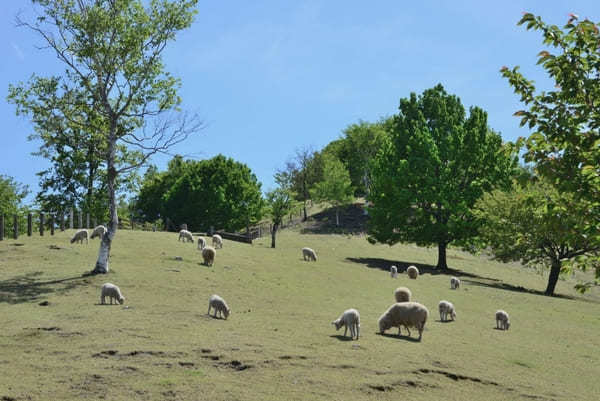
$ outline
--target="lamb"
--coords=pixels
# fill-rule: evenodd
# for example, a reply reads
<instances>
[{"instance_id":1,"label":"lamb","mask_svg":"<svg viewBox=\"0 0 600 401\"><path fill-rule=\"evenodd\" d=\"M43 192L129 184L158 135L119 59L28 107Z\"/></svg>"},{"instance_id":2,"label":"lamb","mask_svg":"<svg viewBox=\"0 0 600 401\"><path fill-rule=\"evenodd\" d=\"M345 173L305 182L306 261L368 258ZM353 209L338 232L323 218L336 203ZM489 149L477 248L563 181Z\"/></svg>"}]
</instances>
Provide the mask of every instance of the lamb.
<instances>
[{"instance_id":1,"label":"lamb","mask_svg":"<svg viewBox=\"0 0 600 401\"><path fill-rule=\"evenodd\" d=\"M198 237L197 244L198 244L198 248L199 250L203 250L206 246L206 240L202 237Z\"/></svg>"},{"instance_id":2,"label":"lamb","mask_svg":"<svg viewBox=\"0 0 600 401\"><path fill-rule=\"evenodd\" d=\"M405 326L410 337L410 332L409 327L416 327L419 332L419 336L418 340L421 341L423 330L429 314L428 309L423 305L416 302L402 302L391 305L385 313L380 317L378 322L380 333L383 334L388 329L394 327L399 327L398 335L401 335L401 325Z\"/></svg>"},{"instance_id":3,"label":"lamb","mask_svg":"<svg viewBox=\"0 0 600 401\"><path fill-rule=\"evenodd\" d=\"M204 262L205 266L211 266L213 265L216 254L216 250L212 247L211 246L207 246L202 249L202 255Z\"/></svg>"},{"instance_id":4,"label":"lamb","mask_svg":"<svg viewBox=\"0 0 600 401\"><path fill-rule=\"evenodd\" d=\"M457 289L459 288L461 283L459 279L456 277L451 277L450 283L451 285L451 289Z\"/></svg>"},{"instance_id":5,"label":"lamb","mask_svg":"<svg viewBox=\"0 0 600 401\"><path fill-rule=\"evenodd\" d=\"M85 240L87 245L88 243L88 231L84 229L81 230L78 230L74 235L70 241L70 243L80 242L82 245L84 238Z\"/></svg>"},{"instance_id":6,"label":"lamb","mask_svg":"<svg viewBox=\"0 0 600 401\"><path fill-rule=\"evenodd\" d=\"M508 313L503 310L497 310L495 314L497 327L498 329L507 330L508 330L510 326L510 322Z\"/></svg>"},{"instance_id":7,"label":"lamb","mask_svg":"<svg viewBox=\"0 0 600 401\"><path fill-rule=\"evenodd\" d=\"M356 338L358 340L360 332L360 316L359 312L355 309L349 309L345 311L339 318L332 322L336 329L337 332L343 325L345 327L344 336L347 336L347 331L349 327L351 334L351 339Z\"/></svg>"},{"instance_id":8,"label":"lamb","mask_svg":"<svg viewBox=\"0 0 600 401\"><path fill-rule=\"evenodd\" d=\"M96 227L95 227L90 237L90 239L94 239L95 237L99 237L100 240L102 240L104 235L107 233L107 229L104 225L100 225Z\"/></svg>"},{"instance_id":9,"label":"lamb","mask_svg":"<svg viewBox=\"0 0 600 401\"><path fill-rule=\"evenodd\" d=\"M180 229L178 241L181 241L182 237L184 241L185 242L194 242L192 233L184 229L182 229L181 231Z\"/></svg>"},{"instance_id":10,"label":"lamb","mask_svg":"<svg viewBox=\"0 0 600 401\"><path fill-rule=\"evenodd\" d=\"M308 258L308 261L317 261L317 257L316 252L312 249L307 247L303 247L302 250L303 259L306 261Z\"/></svg>"},{"instance_id":11,"label":"lamb","mask_svg":"<svg viewBox=\"0 0 600 401\"><path fill-rule=\"evenodd\" d=\"M456 318L456 313L454 307L454 306L450 301L441 300L438 305L440 316L440 320L443 322L447 321L448 315L450 315L453 322Z\"/></svg>"},{"instance_id":12,"label":"lamb","mask_svg":"<svg viewBox=\"0 0 600 401\"><path fill-rule=\"evenodd\" d=\"M207 314L210 315L211 308L214 308L214 313L213 317L217 318L217 312L220 318L224 315L224 318L227 319L231 311L224 299L215 294L210 296L208 310Z\"/></svg>"},{"instance_id":13,"label":"lamb","mask_svg":"<svg viewBox=\"0 0 600 401\"><path fill-rule=\"evenodd\" d=\"M101 304L105 305L105 297L109 297L111 306L113 303L113 299L120 304L124 303L125 299L122 295L120 289L116 285L109 283L105 283L101 289Z\"/></svg>"},{"instance_id":14,"label":"lamb","mask_svg":"<svg viewBox=\"0 0 600 401\"><path fill-rule=\"evenodd\" d=\"M217 234L214 234L212 237L212 243L214 248L222 248L223 246L223 240L221 236Z\"/></svg>"},{"instance_id":15,"label":"lamb","mask_svg":"<svg viewBox=\"0 0 600 401\"><path fill-rule=\"evenodd\" d=\"M406 271L410 279L417 279L417 278L419 275L419 271L416 266L412 265L408 267Z\"/></svg>"},{"instance_id":16,"label":"lamb","mask_svg":"<svg viewBox=\"0 0 600 401\"><path fill-rule=\"evenodd\" d=\"M398 277L398 273L397 268L396 266L391 266L390 270L390 274L391 278L396 278Z\"/></svg>"},{"instance_id":17,"label":"lamb","mask_svg":"<svg viewBox=\"0 0 600 401\"><path fill-rule=\"evenodd\" d=\"M409 302L412 296L411 292L408 288L404 287L399 287L395 290L394 295L396 302Z\"/></svg>"}]
</instances>

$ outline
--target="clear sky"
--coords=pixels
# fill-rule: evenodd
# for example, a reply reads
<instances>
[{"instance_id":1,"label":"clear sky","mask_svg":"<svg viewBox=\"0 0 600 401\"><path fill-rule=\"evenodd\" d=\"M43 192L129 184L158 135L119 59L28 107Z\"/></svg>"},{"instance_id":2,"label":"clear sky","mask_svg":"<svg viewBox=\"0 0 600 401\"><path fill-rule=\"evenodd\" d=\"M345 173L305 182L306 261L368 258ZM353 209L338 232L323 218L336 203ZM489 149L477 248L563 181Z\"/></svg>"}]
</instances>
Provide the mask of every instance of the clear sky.
<instances>
[{"instance_id":1,"label":"clear sky","mask_svg":"<svg viewBox=\"0 0 600 401\"><path fill-rule=\"evenodd\" d=\"M542 16L543 20L563 26L570 12L600 22L600 0L540 1L339 1L335 0L307 1L212 1L200 0L195 24L167 48L165 55L167 69L182 80L183 108L198 113L208 125L204 130L174 150L183 154L193 154L198 158L209 158L220 153L247 164L263 184L263 190L274 188L273 175L300 146L311 146L318 150L338 137L346 126L359 120L372 121L396 113L400 98L442 83L448 92L458 95L466 107L477 105L487 111L489 126L500 132L506 141L529 134L512 115L519 107L518 99L499 72L500 67L520 65L526 77L544 83L545 75L536 64L536 54L542 49L540 34L515 25L525 10ZM47 167L47 161L29 154L40 145L26 140L33 128L26 118L15 116L15 106L6 102L8 84L27 80L32 73L49 76L63 70L52 51L37 49L43 42L32 32L14 25L15 16L21 10L23 18L32 18L30 1L2 1L0 20L1 53L0 64L0 174L9 175L37 190L37 172ZM162 170L169 158L161 155L152 160Z\"/></svg>"}]
</instances>

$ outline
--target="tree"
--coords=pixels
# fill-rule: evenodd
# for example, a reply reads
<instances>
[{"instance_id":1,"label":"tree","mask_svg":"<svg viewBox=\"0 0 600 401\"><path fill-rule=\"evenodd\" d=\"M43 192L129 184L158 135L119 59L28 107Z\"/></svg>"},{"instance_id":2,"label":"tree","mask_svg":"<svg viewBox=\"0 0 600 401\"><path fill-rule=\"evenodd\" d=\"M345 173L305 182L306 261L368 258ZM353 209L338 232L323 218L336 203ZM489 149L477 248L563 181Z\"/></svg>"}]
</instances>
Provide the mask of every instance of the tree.
<instances>
[{"instance_id":1,"label":"tree","mask_svg":"<svg viewBox=\"0 0 600 401\"><path fill-rule=\"evenodd\" d=\"M9 215L17 213L23 200L29 193L28 187L17 182L11 176L0 175L0 215Z\"/></svg>"},{"instance_id":2,"label":"tree","mask_svg":"<svg viewBox=\"0 0 600 401\"><path fill-rule=\"evenodd\" d=\"M330 155L324 155L323 181L316 184L312 193L314 198L318 201L324 201L328 202L335 208L336 218L336 226L339 226L339 208L353 201L353 189L348 171L345 167L343 163L336 158Z\"/></svg>"},{"instance_id":3,"label":"tree","mask_svg":"<svg viewBox=\"0 0 600 401\"><path fill-rule=\"evenodd\" d=\"M560 190L567 190L587 199L597 202L600 197L600 105L600 86L597 81L600 74L600 52L597 47L600 40L600 27L587 19L582 20L572 13L562 31L558 26L545 23L541 18L530 13L525 13L518 24L542 32L544 49L538 55L538 61L554 83L554 89L537 91L533 81L526 79L519 71L519 66L510 69L502 66L501 73L508 81L528 109L517 111L515 115L521 117L521 125L527 125L534 131L525 142L526 147L525 160L535 162L537 170L552 181Z\"/></svg>"},{"instance_id":4,"label":"tree","mask_svg":"<svg viewBox=\"0 0 600 401\"><path fill-rule=\"evenodd\" d=\"M190 26L193 20L197 0L180 1L148 0L31 0L40 7L38 18L33 22L17 21L19 25L30 29L39 35L67 69L62 76L43 78L34 75L29 83L10 87L11 97L24 99L20 110L32 114L34 121L40 117L40 108L51 111L52 115L80 125L82 130L100 136L103 149L101 153L106 168L107 192L109 207L108 233L102 239L96 264L91 273L108 273L111 245L118 227L117 202L117 180L120 175L137 168L158 152L164 152L198 130L201 124L185 115L173 117L181 100L176 94L181 82L165 71L162 54L167 44L174 40L177 32ZM140 158L132 164L118 166L117 155L120 144L141 152ZM34 94L35 101L27 102L29 94Z\"/></svg>"},{"instance_id":5,"label":"tree","mask_svg":"<svg viewBox=\"0 0 600 401\"><path fill-rule=\"evenodd\" d=\"M286 168L278 172L278 176L282 179L287 179L291 184L291 189L295 195L296 199L303 202L303 221L307 220L307 203L311 198L311 190L318 181L322 180L323 167L321 154L315 151L310 147L305 147L296 149L294 157L286 163Z\"/></svg>"},{"instance_id":6,"label":"tree","mask_svg":"<svg viewBox=\"0 0 600 401\"><path fill-rule=\"evenodd\" d=\"M261 186L256 177L247 166L223 155L219 155L211 159L199 161L182 161L184 168L180 173L170 187L165 186L173 176L171 170L166 174L164 179L158 181L158 187L165 191L161 198L161 216L168 217L178 224L186 223L191 230L200 231L208 231L211 227L234 231L255 223L262 217L264 205L260 188ZM181 165L178 160L169 167L176 171Z\"/></svg>"},{"instance_id":7,"label":"tree","mask_svg":"<svg viewBox=\"0 0 600 401\"><path fill-rule=\"evenodd\" d=\"M515 183L513 191L496 191L486 194L477 202L475 214L485 222L480 227L480 234L484 244L493 252L495 258L502 261L519 261L528 265L540 265L551 269L545 294L553 295L560 274L575 268L596 267L596 278L600 277L598 253L600 249L600 224L596 218L597 212L589 202L577 200L573 194L568 192L560 192L545 180L527 182L524 186ZM583 290L589 287L589 282L578 287Z\"/></svg>"},{"instance_id":8,"label":"tree","mask_svg":"<svg viewBox=\"0 0 600 401\"><path fill-rule=\"evenodd\" d=\"M391 133L374 162L372 170L373 180L370 199L374 204L370 209L369 233L371 242L383 242L391 245L400 242L415 242L419 245L438 245L438 269L447 269L446 248L451 243L462 244L477 235L477 221L471 210L476 202L485 192L509 186L512 172L516 164L516 156L513 145L503 145L500 135L488 129L486 112L477 107L472 107L468 117L458 97L447 94L441 84L418 95L414 93L400 101L399 114L395 116Z\"/></svg>"},{"instance_id":9,"label":"tree","mask_svg":"<svg viewBox=\"0 0 600 401\"><path fill-rule=\"evenodd\" d=\"M294 206L294 201L291 192L285 188L281 187L266 193L266 200L269 213L270 213L273 225L271 234L272 240L271 245L272 249L276 247L276 233L283 220L284 216L291 212Z\"/></svg>"}]
</instances>

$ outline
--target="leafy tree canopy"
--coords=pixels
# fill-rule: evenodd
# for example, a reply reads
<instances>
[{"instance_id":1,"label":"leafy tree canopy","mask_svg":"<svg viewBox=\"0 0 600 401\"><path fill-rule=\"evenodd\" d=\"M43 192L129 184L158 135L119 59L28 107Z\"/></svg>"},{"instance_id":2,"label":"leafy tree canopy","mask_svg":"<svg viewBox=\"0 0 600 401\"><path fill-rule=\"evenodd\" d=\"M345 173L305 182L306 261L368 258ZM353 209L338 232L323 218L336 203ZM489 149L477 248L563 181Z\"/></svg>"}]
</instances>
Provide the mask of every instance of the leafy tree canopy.
<instances>
[{"instance_id":1,"label":"leafy tree canopy","mask_svg":"<svg viewBox=\"0 0 600 401\"><path fill-rule=\"evenodd\" d=\"M349 203L354 199L353 194L354 191L351 182L349 174L343 163L333 156L326 154L324 158L323 181L316 184L312 193L314 199L318 201L323 201L328 202L333 205L336 211L336 225L339 226L339 207Z\"/></svg>"}]
</instances>

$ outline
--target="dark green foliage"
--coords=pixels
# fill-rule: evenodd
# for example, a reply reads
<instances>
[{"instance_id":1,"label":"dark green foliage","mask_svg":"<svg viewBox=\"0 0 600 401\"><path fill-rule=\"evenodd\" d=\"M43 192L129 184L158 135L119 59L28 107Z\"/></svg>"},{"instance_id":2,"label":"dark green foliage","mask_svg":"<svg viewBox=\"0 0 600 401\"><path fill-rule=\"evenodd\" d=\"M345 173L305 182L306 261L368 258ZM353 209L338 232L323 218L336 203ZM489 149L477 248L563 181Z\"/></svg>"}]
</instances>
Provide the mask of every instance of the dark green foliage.
<instances>
[{"instance_id":1,"label":"dark green foliage","mask_svg":"<svg viewBox=\"0 0 600 401\"><path fill-rule=\"evenodd\" d=\"M312 191L312 197L319 202L328 202L335 208L336 214L336 226L339 226L339 208L349 203L354 199L353 194L353 189L348 171L342 162L338 160L335 156L326 154L323 158L324 162L323 177L323 181L317 183Z\"/></svg>"},{"instance_id":2,"label":"dark green foliage","mask_svg":"<svg viewBox=\"0 0 600 401\"><path fill-rule=\"evenodd\" d=\"M294 207L296 202L293 199L292 193L284 187L280 187L266 194L266 203L272 222L272 240L271 247L276 248L276 233L282 222L285 215L291 212Z\"/></svg>"},{"instance_id":3,"label":"dark green foliage","mask_svg":"<svg viewBox=\"0 0 600 401\"><path fill-rule=\"evenodd\" d=\"M438 268L446 268L446 247L450 244L463 244L477 234L478 222L472 212L473 205L485 192L510 185L510 178L516 164L516 157L513 146L503 144L500 135L488 129L486 112L477 107L471 107L468 117L458 97L448 94L440 84L418 96L413 92L409 98L401 99L399 114L394 117L393 128L372 166L372 185L369 230L371 240L391 244L399 242L415 242L419 245L437 245L439 250Z\"/></svg>"}]
</instances>

